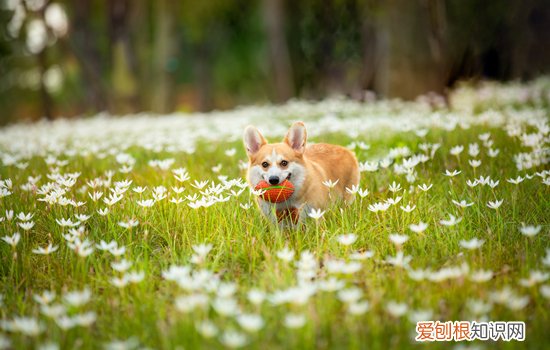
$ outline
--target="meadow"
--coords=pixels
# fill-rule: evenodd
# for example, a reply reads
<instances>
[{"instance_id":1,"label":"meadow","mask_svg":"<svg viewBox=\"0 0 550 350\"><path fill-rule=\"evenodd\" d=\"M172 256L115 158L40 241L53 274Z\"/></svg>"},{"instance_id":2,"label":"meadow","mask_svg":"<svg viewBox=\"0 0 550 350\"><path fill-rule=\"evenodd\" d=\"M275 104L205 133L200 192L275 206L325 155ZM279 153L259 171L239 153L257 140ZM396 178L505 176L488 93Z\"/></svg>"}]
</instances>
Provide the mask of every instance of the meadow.
<instances>
[{"instance_id":1,"label":"meadow","mask_svg":"<svg viewBox=\"0 0 550 350\"><path fill-rule=\"evenodd\" d=\"M550 79L542 78L528 83L490 84L458 87L447 99L428 95L410 103L396 100L370 100L363 102L332 98L319 102L292 101L280 106L254 106L207 114L108 116L13 125L0 129L0 349L204 349L229 348L274 349L379 349L420 348L491 349L548 348L550 313L550 150ZM254 123L270 141L279 141L296 119L305 121L310 142L339 143L355 151L362 171L360 187L348 189L356 198L349 207L338 202L323 212L313 213L300 227L283 229L266 221L255 206L255 197L244 180L247 162L241 139L244 126ZM417 321L525 321L525 341L469 341L423 344L415 342Z\"/></svg>"}]
</instances>

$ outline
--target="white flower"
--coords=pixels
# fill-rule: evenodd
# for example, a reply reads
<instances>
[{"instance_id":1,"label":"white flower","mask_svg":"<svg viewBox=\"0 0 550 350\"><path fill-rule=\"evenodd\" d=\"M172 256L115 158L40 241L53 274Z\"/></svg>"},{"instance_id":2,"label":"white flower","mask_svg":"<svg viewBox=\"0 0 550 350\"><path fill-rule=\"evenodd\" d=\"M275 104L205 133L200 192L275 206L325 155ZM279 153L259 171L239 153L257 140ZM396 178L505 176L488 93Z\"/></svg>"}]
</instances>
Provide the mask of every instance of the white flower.
<instances>
[{"instance_id":1,"label":"white flower","mask_svg":"<svg viewBox=\"0 0 550 350\"><path fill-rule=\"evenodd\" d=\"M468 154L472 157L477 157L479 154L479 145L476 143L471 143L473 144L469 144L468 150Z\"/></svg>"},{"instance_id":2,"label":"white flower","mask_svg":"<svg viewBox=\"0 0 550 350\"><path fill-rule=\"evenodd\" d=\"M337 295L338 295L339 300L340 300L345 303L350 303L357 302L363 295L363 290L357 287L352 287L345 289L339 290Z\"/></svg>"},{"instance_id":3,"label":"white flower","mask_svg":"<svg viewBox=\"0 0 550 350\"><path fill-rule=\"evenodd\" d=\"M495 209L497 209L502 205L503 201L504 200L497 200L493 202L491 201L488 202L487 205L489 208L497 210Z\"/></svg>"},{"instance_id":4,"label":"white flower","mask_svg":"<svg viewBox=\"0 0 550 350\"><path fill-rule=\"evenodd\" d=\"M425 192L426 192L430 189L431 189L433 185L432 184L426 185L428 184L421 184L423 185L418 185L418 188Z\"/></svg>"},{"instance_id":5,"label":"white flower","mask_svg":"<svg viewBox=\"0 0 550 350\"><path fill-rule=\"evenodd\" d=\"M87 303L91 298L91 294L90 289L86 288L80 291L73 291L65 293L63 297L64 297L65 302L72 306L78 307L83 305Z\"/></svg>"},{"instance_id":6,"label":"white flower","mask_svg":"<svg viewBox=\"0 0 550 350\"><path fill-rule=\"evenodd\" d=\"M55 291L44 290L41 295L35 294L33 295L33 299L38 303L42 305L47 305L51 303L55 298L56 294Z\"/></svg>"},{"instance_id":7,"label":"white flower","mask_svg":"<svg viewBox=\"0 0 550 350\"><path fill-rule=\"evenodd\" d=\"M405 235L395 234L391 234L390 233L389 238L395 245L400 246L409 240L409 236Z\"/></svg>"},{"instance_id":8,"label":"white flower","mask_svg":"<svg viewBox=\"0 0 550 350\"><path fill-rule=\"evenodd\" d=\"M148 199L146 200L137 200L136 203L142 207L148 208L153 206L155 204L155 200L153 199Z\"/></svg>"},{"instance_id":9,"label":"white flower","mask_svg":"<svg viewBox=\"0 0 550 350\"><path fill-rule=\"evenodd\" d=\"M390 183L389 190L393 193L400 191L402 189L400 184L393 181L391 185Z\"/></svg>"},{"instance_id":10,"label":"white flower","mask_svg":"<svg viewBox=\"0 0 550 350\"><path fill-rule=\"evenodd\" d=\"M418 310L413 310L409 311L408 315L409 321L417 323L415 322L427 321L433 319L433 311L426 309L420 309Z\"/></svg>"},{"instance_id":11,"label":"white flower","mask_svg":"<svg viewBox=\"0 0 550 350\"><path fill-rule=\"evenodd\" d=\"M318 285L319 290L323 291L332 292L340 290L344 288L345 286L345 282L336 278L332 275L331 277L325 280L319 280Z\"/></svg>"},{"instance_id":12,"label":"white flower","mask_svg":"<svg viewBox=\"0 0 550 350\"><path fill-rule=\"evenodd\" d=\"M523 223L519 230L524 235L530 237L537 235L540 231L541 230L541 226L535 226L531 225L525 226Z\"/></svg>"},{"instance_id":13,"label":"white flower","mask_svg":"<svg viewBox=\"0 0 550 350\"><path fill-rule=\"evenodd\" d=\"M529 303L529 297L527 296L515 296L515 297L509 300L506 304L507 307L511 310L515 311L520 310L526 307Z\"/></svg>"},{"instance_id":14,"label":"white flower","mask_svg":"<svg viewBox=\"0 0 550 350\"><path fill-rule=\"evenodd\" d=\"M52 243L49 243L47 247L43 248L44 247L38 247L37 249L33 249L32 252L36 254L44 255L48 255L56 251L57 251L58 247L57 245L55 246L52 245Z\"/></svg>"},{"instance_id":15,"label":"white flower","mask_svg":"<svg viewBox=\"0 0 550 350\"><path fill-rule=\"evenodd\" d=\"M130 229L137 226L139 223L140 222L134 219L131 219L126 222L119 222L118 225L124 228Z\"/></svg>"},{"instance_id":16,"label":"white flower","mask_svg":"<svg viewBox=\"0 0 550 350\"><path fill-rule=\"evenodd\" d=\"M449 219L447 220L440 220L440 224L446 226L453 226L461 222L462 221L462 217L456 218L454 215L450 214L449 215Z\"/></svg>"},{"instance_id":17,"label":"white flower","mask_svg":"<svg viewBox=\"0 0 550 350\"><path fill-rule=\"evenodd\" d=\"M421 233L425 231L427 229L428 225L428 224L421 221L417 224L411 224L409 227L411 230L412 231L416 233Z\"/></svg>"},{"instance_id":18,"label":"white flower","mask_svg":"<svg viewBox=\"0 0 550 350\"><path fill-rule=\"evenodd\" d=\"M128 272L128 273L124 275L124 277L128 282L133 283L137 283L141 282L144 278L145 277L145 273L142 271L131 271L133 272Z\"/></svg>"},{"instance_id":19,"label":"white flower","mask_svg":"<svg viewBox=\"0 0 550 350\"><path fill-rule=\"evenodd\" d=\"M386 200L386 204L387 203L391 205L394 205L399 203L400 202L402 198L401 196L397 196L396 198L389 198Z\"/></svg>"},{"instance_id":20,"label":"white flower","mask_svg":"<svg viewBox=\"0 0 550 350\"><path fill-rule=\"evenodd\" d=\"M366 250L368 251L359 252L355 252L351 254L350 255L350 259L357 260L365 260L374 256L374 253L371 251Z\"/></svg>"},{"instance_id":21,"label":"white flower","mask_svg":"<svg viewBox=\"0 0 550 350\"><path fill-rule=\"evenodd\" d=\"M472 188L476 187L479 183L476 178L472 181L473 180L468 179L466 182L467 185Z\"/></svg>"},{"instance_id":22,"label":"white flower","mask_svg":"<svg viewBox=\"0 0 550 350\"><path fill-rule=\"evenodd\" d=\"M112 285L116 287L117 288L122 288L126 286L129 282L125 276L121 277L115 277L112 277L110 281Z\"/></svg>"},{"instance_id":23,"label":"white flower","mask_svg":"<svg viewBox=\"0 0 550 350\"><path fill-rule=\"evenodd\" d=\"M484 240L479 240L478 238L474 238L468 241L466 240L461 240L460 242L460 246L466 249L470 250L474 250L479 248L484 244Z\"/></svg>"},{"instance_id":24,"label":"white flower","mask_svg":"<svg viewBox=\"0 0 550 350\"><path fill-rule=\"evenodd\" d=\"M293 329L298 328L300 328L304 326L306 322L306 318L305 315L301 314L287 314L284 319L284 323L285 327Z\"/></svg>"},{"instance_id":25,"label":"white flower","mask_svg":"<svg viewBox=\"0 0 550 350\"><path fill-rule=\"evenodd\" d=\"M206 320L199 323L195 326L197 330L203 337L207 338L211 338L217 335L218 333L218 329L214 323L208 320Z\"/></svg>"},{"instance_id":26,"label":"white flower","mask_svg":"<svg viewBox=\"0 0 550 350\"><path fill-rule=\"evenodd\" d=\"M453 177L461 173L462 172L458 170L454 170L451 172L448 170L446 170L444 174L444 175L449 177Z\"/></svg>"},{"instance_id":27,"label":"white flower","mask_svg":"<svg viewBox=\"0 0 550 350\"><path fill-rule=\"evenodd\" d=\"M491 179L490 180L490 176L485 177L481 175L480 176L478 180L477 178L477 181L478 183L483 185L487 185Z\"/></svg>"},{"instance_id":28,"label":"white flower","mask_svg":"<svg viewBox=\"0 0 550 350\"><path fill-rule=\"evenodd\" d=\"M14 249L20 240L21 236L19 233L15 233L11 236L7 236L2 237L2 240L6 242L8 245L9 243Z\"/></svg>"},{"instance_id":29,"label":"white flower","mask_svg":"<svg viewBox=\"0 0 550 350\"><path fill-rule=\"evenodd\" d=\"M494 274L491 270L479 270L471 273L470 278L472 281L477 282L485 282L493 278Z\"/></svg>"},{"instance_id":30,"label":"white flower","mask_svg":"<svg viewBox=\"0 0 550 350\"><path fill-rule=\"evenodd\" d=\"M236 153L236 149L234 148L232 148L224 151L225 155L229 157L233 157Z\"/></svg>"},{"instance_id":31,"label":"white flower","mask_svg":"<svg viewBox=\"0 0 550 350\"><path fill-rule=\"evenodd\" d=\"M487 133L485 133L478 135L478 137L481 141L485 141L490 140L488 139L492 136L491 135L488 131Z\"/></svg>"},{"instance_id":32,"label":"white flower","mask_svg":"<svg viewBox=\"0 0 550 350\"><path fill-rule=\"evenodd\" d=\"M403 303L399 303L394 301L389 301L386 305L386 309L391 316L395 317L399 317L403 316L407 312L408 308L407 304Z\"/></svg>"},{"instance_id":33,"label":"white flower","mask_svg":"<svg viewBox=\"0 0 550 350\"><path fill-rule=\"evenodd\" d=\"M123 259L118 262L113 262L111 263L111 267L115 270L119 272L124 272L128 270L132 265L132 262L125 259Z\"/></svg>"},{"instance_id":34,"label":"white flower","mask_svg":"<svg viewBox=\"0 0 550 350\"><path fill-rule=\"evenodd\" d=\"M497 149L489 148L488 152L488 156L493 158L497 157L500 151L501 150Z\"/></svg>"},{"instance_id":35,"label":"white flower","mask_svg":"<svg viewBox=\"0 0 550 350\"><path fill-rule=\"evenodd\" d=\"M450 153L452 155L457 156L464 151L464 146L462 145L458 145L451 148Z\"/></svg>"},{"instance_id":36,"label":"white flower","mask_svg":"<svg viewBox=\"0 0 550 350\"><path fill-rule=\"evenodd\" d=\"M377 212L381 211L383 212L387 210L391 205L390 203L386 202L381 202L377 203L371 204L368 206L368 210L372 212Z\"/></svg>"},{"instance_id":37,"label":"white flower","mask_svg":"<svg viewBox=\"0 0 550 350\"><path fill-rule=\"evenodd\" d=\"M278 258L284 261L286 261L288 262L293 260L295 253L294 251L285 246L284 248L276 253Z\"/></svg>"},{"instance_id":38,"label":"white flower","mask_svg":"<svg viewBox=\"0 0 550 350\"><path fill-rule=\"evenodd\" d=\"M239 307L235 299L227 297L218 297L212 302L212 306L217 313L223 316L231 316L237 314L239 311Z\"/></svg>"},{"instance_id":39,"label":"white flower","mask_svg":"<svg viewBox=\"0 0 550 350\"><path fill-rule=\"evenodd\" d=\"M409 213L413 211L416 207L416 205L414 205L411 207L409 203L406 207L400 206L401 210L403 210L405 212Z\"/></svg>"},{"instance_id":40,"label":"white flower","mask_svg":"<svg viewBox=\"0 0 550 350\"><path fill-rule=\"evenodd\" d=\"M320 210L322 209L317 209L311 208L309 212L308 211L308 216L316 220L320 219L325 213L325 211Z\"/></svg>"},{"instance_id":41,"label":"white flower","mask_svg":"<svg viewBox=\"0 0 550 350\"><path fill-rule=\"evenodd\" d=\"M145 185L145 187L139 186L135 186L137 187L132 188L132 191L136 192L134 193L138 193L140 194L144 192L147 188Z\"/></svg>"},{"instance_id":42,"label":"white flower","mask_svg":"<svg viewBox=\"0 0 550 350\"><path fill-rule=\"evenodd\" d=\"M19 222L18 224L23 230L28 231L34 227L35 223L32 221L29 221L25 222Z\"/></svg>"},{"instance_id":43,"label":"white flower","mask_svg":"<svg viewBox=\"0 0 550 350\"><path fill-rule=\"evenodd\" d=\"M251 303L255 305L259 305L262 304L266 297L266 295L264 292L257 289L251 289L247 294L248 299Z\"/></svg>"},{"instance_id":44,"label":"white flower","mask_svg":"<svg viewBox=\"0 0 550 350\"><path fill-rule=\"evenodd\" d=\"M370 307L370 305L368 301L365 301L361 302L356 302L348 304L348 313L352 315L361 315L368 311Z\"/></svg>"},{"instance_id":45,"label":"white flower","mask_svg":"<svg viewBox=\"0 0 550 350\"><path fill-rule=\"evenodd\" d=\"M493 189L497 186L498 186L499 182L499 180L495 181L493 180L489 180L487 184Z\"/></svg>"},{"instance_id":46,"label":"white flower","mask_svg":"<svg viewBox=\"0 0 550 350\"><path fill-rule=\"evenodd\" d=\"M345 246L348 246L353 244L357 239L357 235L353 233L348 233L350 234L344 234L337 236L337 239L339 243Z\"/></svg>"},{"instance_id":47,"label":"white flower","mask_svg":"<svg viewBox=\"0 0 550 350\"><path fill-rule=\"evenodd\" d=\"M525 287L531 287L537 284L544 282L550 278L550 273L549 273L536 270L534 271L530 271L530 275L528 279L521 279L519 280L519 284Z\"/></svg>"},{"instance_id":48,"label":"white flower","mask_svg":"<svg viewBox=\"0 0 550 350\"><path fill-rule=\"evenodd\" d=\"M481 164L481 160L473 159L471 159L468 161L470 165L472 168L476 168L480 166Z\"/></svg>"},{"instance_id":49,"label":"white flower","mask_svg":"<svg viewBox=\"0 0 550 350\"><path fill-rule=\"evenodd\" d=\"M37 319L33 317L15 317L11 322L7 320L10 328L17 332L30 336L36 336L43 332L45 328L43 324Z\"/></svg>"},{"instance_id":50,"label":"white flower","mask_svg":"<svg viewBox=\"0 0 550 350\"><path fill-rule=\"evenodd\" d=\"M367 196L368 196L369 192L368 189L359 189L357 192L361 198L363 198Z\"/></svg>"},{"instance_id":51,"label":"white flower","mask_svg":"<svg viewBox=\"0 0 550 350\"><path fill-rule=\"evenodd\" d=\"M79 221L73 222L72 221L69 217L69 219L60 218L62 219L56 219L57 224L63 227L75 227L79 225L80 225L80 223Z\"/></svg>"},{"instance_id":52,"label":"white flower","mask_svg":"<svg viewBox=\"0 0 550 350\"><path fill-rule=\"evenodd\" d=\"M27 213L21 212L15 217L19 220L22 221L30 221L34 215L33 213Z\"/></svg>"},{"instance_id":53,"label":"white flower","mask_svg":"<svg viewBox=\"0 0 550 350\"><path fill-rule=\"evenodd\" d=\"M202 189L209 183L209 180L199 181L195 180L193 184L190 184L197 189L201 190Z\"/></svg>"},{"instance_id":54,"label":"white flower","mask_svg":"<svg viewBox=\"0 0 550 350\"><path fill-rule=\"evenodd\" d=\"M338 183L339 181L339 179L338 179L334 182L330 179L327 180L322 182L323 186L324 185L330 189L334 188Z\"/></svg>"},{"instance_id":55,"label":"white flower","mask_svg":"<svg viewBox=\"0 0 550 350\"><path fill-rule=\"evenodd\" d=\"M471 206L475 204L472 202L468 203L464 200L462 200L459 202L455 200L452 200L453 203L458 206L462 208L470 207Z\"/></svg>"},{"instance_id":56,"label":"white flower","mask_svg":"<svg viewBox=\"0 0 550 350\"><path fill-rule=\"evenodd\" d=\"M483 300L473 299L468 299L466 303L467 306L471 313L475 315L482 315L486 314L491 311L492 307L492 303L488 302L484 302Z\"/></svg>"},{"instance_id":57,"label":"white flower","mask_svg":"<svg viewBox=\"0 0 550 350\"><path fill-rule=\"evenodd\" d=\"M204 309L208 304L209 300L208 295L201 293L195 293L191 294L177 297L175 301L175 306L177 310L186 313L193 311L197 308Z\"/></svg>"},{"instance_id":58,"label":"white flower","mask_svg":"<svg viewBox=\"0 0 550 350\"><path fill-rule=\"evenodd\" d=\"M242 314L237 316L237 321L242 328L247 331L251 332L255 332L259 330L264 327L264 322L261 316L260 315L252 314Z\"/></svg>"},{"instance_id":59,"label":"white flower","mask_svg":"<svg viewBox=\"0 0 550 350\"><path fill-rule=\"evenodd\" d=\"M184 168L173 169L172 171L174 175L174 176L178 182L184 182L190 179L190 177L186 169Z\"/></svg>"},{"instance_id":60,"label":"white flower","mask_svg":"<svg viewBox=\"0 0 550 350\"><path fill-rule=\"evenodd\" d=\"M192 248L197 255L203 258L205 258L211 250L213 246L211 245L213 244L206 244L202 243L204 244L193 245Z\"/></svg>"},{"instance_id":61,"label":"white flower","mask_svg":"<svg viewBox=\"0 0 550 350\"><path fill-rule=\"evenodd\" d=\"M354 195L359 191L360 187L357 185L352 185L351 189L346 187L346 192L350 193L350 194Z\"/></svg>"},{"instance_id":62,"label":"white flower","mask_svg":"<svg viewBox=\"0 0 550 350\"><path fill-rule=\"evenodd\" d=\"M85 222L86 221L92 216L89 215L81 214L77 214L76 213L75 218L81 222Z\"/></svg>"},{"instance_id":63,"label":"white flower","mask_svg":"<svg viewBox=\"0 0 550 350\"><path fill-rule=\"evenodd\" d=\"M520 176L518 176L518 177L514 179L514 178L507 179L507 182L517 185L525 180L525 178L523 178Z\"/></svg>"},{"instance_id":64,"label":"white flower","mask_svg":"<svg viewBox=\"0 0 550 350\"><path fill-rule=\"evenodd\" d=\"M249 202L244 204L241 203L239 204L242 209L247 210L251 208L252 207L252 203Z\"/></svg>"},{"instance_id":65,"label":"white flower","mask_svg":"<svg viewBox=\"0 0 550 350\"><path fill-rule=\"evenodd\" d=\"M379 166L378 162L371 162L367 161L359 164L360 171L363 172L365 171L370 172L375 172L378 170Z\"/></svg>"},{"instance_id":66,"label":"white flower","mask_svg":"<svg viewBox=\"0 0 550 350\"><path fill-rule=\"evenodd\" d=\"M170 202L176 204L176 205L181 203L185 200L183 198L179 197L178 198L172 197L170 200Z\"/></svg>"},{"instance_id":67,"label":"white flower","mask_svg":"<svg viewBox=\"0 0 550 350\"><path fill-rule=\"evenodd\" d=\"M385 262L391 265L393 265L399 267L408 267L409 263L412 259L412 257L410 256L404 256L403 251L399 250L401 251L398 251L395 257L391 256L387 256Z\"/></svg>"},{"instance_id":68,"label":"white flower","mask_svg":"<svg viewBox=\"0 0 550 350\"><path fill-rule=\"evenodd\" d=\"M242 333L236 331L230 330L229 331L225 331L222 335L220 339L221 343L228 347L233 348L238 348L242 347L246 345L248 341L246 336Z\"/></svg>"},{"instance_id":69,"label":"white flower","mask_svg":"<svg viewBox=\"0 0 550 350\"><path fill-rule=\"evenodd\" d=\"M139 344L139 340L134 337L131 337L125 340L114 340L104 344L104 346L105 350L132 350L137 348Z\"/></svg>"}]
</instances>

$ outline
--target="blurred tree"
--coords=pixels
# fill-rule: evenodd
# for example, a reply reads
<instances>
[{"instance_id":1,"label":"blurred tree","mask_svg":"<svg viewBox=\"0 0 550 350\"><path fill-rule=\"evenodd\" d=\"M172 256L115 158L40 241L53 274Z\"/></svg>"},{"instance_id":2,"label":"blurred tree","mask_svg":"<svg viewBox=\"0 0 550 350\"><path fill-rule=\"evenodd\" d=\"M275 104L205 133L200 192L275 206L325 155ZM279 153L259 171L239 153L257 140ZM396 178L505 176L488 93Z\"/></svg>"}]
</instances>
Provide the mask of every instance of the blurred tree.
<instances>
[{"instance_id":1,"label":"blurred tree","mask_svg":"<svg viewBox=\"0 0 550 350\"><path fill-rule=\"evenodd\" d=\"M108 107L107 91L105 87L104 78L106 74L106 65L99 48L100 44L98 30L93 26L92 21L97 18L102 18L97 16L91 0L80 0L73 3L73 14L71 23L72 33L70 37L70 43L71 51L77 59L81 68L82 79L82 83L86 92L84 96L87 111L105 111Z\"/></svg>"},{"instance_id":2,"label":"blurred tree","mask_svg":"<svg viewBox=\"0 0 550 350\"><path fill-rule=\"evenodd\" d=\"M4 0L0 5L0 97L4 123L9 115L33 118L61 115L78 115L106 110L117 114L149 110L164 114L176 110L209 110L270 100L279 102L294 97L319 99L335 93L362 99L367 88L383 96L411 98L429 91L443 92L458 80L483 78L504 79L524 79L548 72L550 67L550 49L546 42L550 36L550 2L545 0L486 0L482 4L477 0L300 0L210 0L206 1L134 0Z\"/></svg>"},{"instance_id":3,"label":"blurred tree","mask_svg":"<svg viewBox=\"0 0 550 350\"><path fill-rule=\"evenodd\" d=\"M131 40L131 32L137 29L137 27L131 28L131 19L132 11L136 8L136 4L130 0L110 0L108 8L110 48L112 57L112 70L111 77L113 108L116 113L130 113L141 109L138 88L136 53L135 47Z\"/></svg>"},{"instance_id":4,"label":"blurred tree","mask_svg":"<svg viewBox=\"0 0 550 350\"><path fill-rule=\"evenodd\" d=\"M269 55L268 59L271 67L271 73L270 78L273 82L274 88L274 100L278 102L282 102L294 96L294 87L292 70L286 37L285 24L285 5L284 0L262 0L263 14Z\"/></svg>"},{"instance_id":5,"label":"blurred tree","mask_svg":"<svg viewBox=\"0 0 550 350\"><path fill-rule=\"evenodd\" d=\"M170 0L159 0L155 1L156 27L154 46L154 65L153 69L154 83L154 87L152 93L151 109L155 112L162 113L167 113L174 110L175 106L175 89L174 62L178 46L176 28L176 18L178 10L178 2Z\"/></svg>"}]
</instances>

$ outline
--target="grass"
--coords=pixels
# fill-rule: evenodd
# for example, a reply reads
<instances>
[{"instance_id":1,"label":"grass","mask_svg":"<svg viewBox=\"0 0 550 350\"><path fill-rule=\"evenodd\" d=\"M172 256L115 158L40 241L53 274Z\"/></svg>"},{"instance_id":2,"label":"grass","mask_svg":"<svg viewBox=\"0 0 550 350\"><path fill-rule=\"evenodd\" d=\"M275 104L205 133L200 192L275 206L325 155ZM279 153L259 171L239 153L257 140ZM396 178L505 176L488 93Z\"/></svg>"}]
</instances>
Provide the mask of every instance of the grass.
<instances>
[{"instance_id":1,"label":"grass","mask_svg":"<svg viewBox=\"0 0 550 350\"><path fill-rule=\"evenodd\" d=\"M147 149L136 144L122 146L103 157L95 153L70 155L47 151L68 163L58 167L58 174L81 172L74 186L59 186L67 190L65 197L86 203L78 208L39 201L44 195L21 189L30 176L41 176L37 188L53 180L54 166L45 164L45 154L36 153L19 161L29 162L24 169L9 164L0 169L1 180L12 179L11 194L0 199L0 212L33 213L34 228L22 230L16 217L0 222L2 237L19 231L21 238L15 248L0 241L0 292L2 296L0 339L14 349L37 348L48 343L64 349L125 348L218 348L230 345L232 335L252 349L415 348L415 315L422 311L433 320L517 320L526 322L526 342L472 342L432 344L428 347L541 348L549 342L548 329L550 302L542 287L548 280L525 287L519 283L535 270L550 272L542 260L550 244L550 188L543 183L545 163L520 172L512 159L516 153L532 151L517 137L510 137L502 126L483 122L467 129L431 127L424 138L412 132L385 131L352 135L340 132L322 132L311 139L345 145L362 141L370 145L369 150L355 149L359 161L382 159L399 147L406 147L414 154L423 154L421 143L440 144L432 159L415 167L416 177L412 185L392 167L362 173L361 186L371 193L348 206L333 204L319 222L309 218L301 228L282 230L266 221L255 206L245 211L240 205L256 200L247 190L234 197L227 188L220 193L230 199L205 208L192 209L185 200L177 206L168 199L200 192L191 185L195 179L220 183L212 167L222 164L221 173L231 179L244 178L244 171L239 169L237 160L246 158L240 140L199 141L194 153ZM255 288L269 295L298 285L296 261L306 249L315 256L314 279L300 282L308 286L335 276L346 288L358 287L362 292L361 300L369 303L368 311L354 316L334 292L320 290L302 303L297 300L276 306L268 300L256 306L247 299L247 292ZM81 238L94 243L115 241L127 250L120 258L96 248L90 256L79 257L62 236L71 230L56 223L56 219L73 218L77 214L92 215L82 226ZM48 289L57 295L52 304L60 304L69 321L89 311L95 314L90 325L62 328L60 317L47 317L32 296ZM104 217L96 212L108 206L102 200L92 201L88 181L97 178L107 179L106 171L114 171L111 182L95 188L106 196L115 181L132 180L132 185ZM235 300L241 313L260 314L264 324L259 331L245 331L233 315L225 315L214 307L216 300L227 304ZM212 273L193 290L188 280L179 284L162 277L171 265L190 266L196 279L200 270ZM350 263L352 252L371 251L373 256L360 262L361 268L355 273L330 273L326 266L335 258ZM111 280L124 274L113 270L111 263L125 259L132 262L131 271L144 271L144 280L118 288ZM178 297L195 293L207 296L208 303L185 313L176 307ZM37 335L27 335L10 322L17 316L26 316L38 321ZM92 298L81 306L70 305L64 297L69 291L90 289ZM169 196L146 209L136 201L151 198L154 186L166 186ZM213 248L201 264L191 264L194 244L209 243ZM132 155L136 163L129 173L121 173L115 156L122 151ZM494 189L481 185L471 188L465 182L482 175L501 181ZM372 213L367 206L399 196L401 201L384 212ZM481 166L475 169L468 164L469 143L479 143ZM495 158L489 157L478 135L489 132L495 149L501 150ZM287 314L305 315L306 323L295 330L284 325ZM409 266L399 267L386 262L400 251L411 258ZM171 168L164 170L147 165L150 159L175 158ZM209 320L218 331L212 338L198 332L200 323ZM539 234L528 238L519 231L522 224L542 226ZM490 270L493 276L486 282L473 282L471 277L477 270ZM476 238L485 240L480 249L466 250L459 242ZM277 258L277 252L287 247L297 253L292 263ZM180 184L171 169L186 167L191 179ZM478 313L472 312L468 299L483 301L491 309ZM410 239L399 248L388 238L391 233L407 234ZM52 243L60 248L50 255L33 254L32 250ZM355 232L358 240L349 247L338 242L339 235ZM463 220L451 228L438 223L452 214ZM391 315L391 302L403 303L407 311L402 315ZM493 293L509 287L513 292L500 303ZM409 226L423 221L429 226L423 233L412 232ZM538 173L516 186L505 179ZM507 302L527 296L528 304L517 308ZM410 274L425 268L427 279L415 281ZM487 208L487 201L505 200L498 210ZM118 223L136 219L140 224L128 230ZM450 155L450 148L464 144L465 150L458 156ZM458 208L451 200L474 202L472 207ZM387 187L394 181L404 188L393 194ZM523 132L537 133L535 126L523 123ZM460 169L461 173L454 177L444 176L446 170ZM505 103L491 107L504 114L509 105ZM408 204L417 207L409 214L399 208ZM426 193L417 187L422 183L434 185ZM131 191L136 186L148 186L143 194ZM171 186L186 187L181 195L174 193ZM475 104L477 114L487 110L484 105ZM237 290L222 297L233 282ZM230 148L238 150L234 157L224 154ZM525 104L526 111L536 114L535 107ZM392 163L400 164L405 157L395 156ZM9 140L8 131L2 135L4 147ZM548 133L541 146L548 147ZM550 112L547 101L543 113ZM314 116L305 122L316 123Z\"/></svg>"}]
</instances>

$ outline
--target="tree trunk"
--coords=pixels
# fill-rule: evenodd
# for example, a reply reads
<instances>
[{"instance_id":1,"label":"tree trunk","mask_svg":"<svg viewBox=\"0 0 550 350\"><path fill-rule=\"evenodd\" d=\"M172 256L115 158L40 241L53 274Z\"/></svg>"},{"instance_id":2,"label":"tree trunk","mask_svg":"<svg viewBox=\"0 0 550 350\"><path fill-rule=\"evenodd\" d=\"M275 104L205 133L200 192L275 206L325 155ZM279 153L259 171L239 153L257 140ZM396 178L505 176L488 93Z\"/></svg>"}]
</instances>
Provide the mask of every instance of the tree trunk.
<instances>
[{"instance_id":1,"label":"tree trunk","mask_svg":"<svg viewBox=\"0 0 550 350\"><path fill-rule=\"evenodd\" d=\"M154 56L153 78L156 82L155 87L152 92L152 111L160 113L167 113L173 110L174 106L174 87L173 70L171 67L171 61L175 59L175 53L177 46L175 24L176 2L171 0L158 0L155 2L156 22L156 26Z\"/></svg>"},{"instance_id":2,"label":"tree trunk","mask_svg":"<svg viewBox=\"0 0 550 350\"><path fill-rule=\"evenodd\" d=\"M38 55L38 63L40 75L40 89L39 87L42 102L43 114L44 117L49 120L53 120L52 105L52 99L43 80L48 68L47 65L46 51L42 50Z\"/></svg>"},{"instance_id":3,"label":"tree trunk","mask_svg":"<svg viewBox=\"0 0 550 350\"><path fill-rule=\"evenodd\" d=\"M97 112L106 110L108 107L105 89L102 80L104 73L101 63L101 59L97 45L96 36L92 31L89 20L91 11L91 4L90 0L81 0L74 3L75 17L71 24L74 33L69 38L69 47L79 63L82 69L84 90L86 91L86 104L89 111Z\"/></svg>"},{"instance_id":4,"label":"tree trunk","mask_svg":"<svg viewBox=\"0 0 550 350\"><path fill-rule=\"evenodd\" d=\"M140 101L138 95L138 84L135 72L136 68L136 59L134 50L130 40L130 23L129 19L132 8L132 1L126 0L113 0L109 2L111 39L112 69L111 80L112 78L112 90L113 108L115 113L131 113L140 109Z\"/></svg>"},{"instance_id":5,"label":"tree trunk","mask_svg":"<svg viewBox=\"0 0 550 350\"><path fill-rule=\"evenodd\" d=\"M197 44L195 50L195 69L197 89L198 107L201 112L204 112L212 110L214 106L214 100L212 92L213 84L211 54L208 42L202 42Z\"/></svg>"},{"instance_id":6,"label":"tree trunk","mask_svg":"<svg viewBox=\"0 0 550 350\"><path fill-rule=\"evenodd\" d=\"M274 96L276 102L282 102L290 98L294 95L294 88L292 68L290 58L285 32L284 21L285 17L284 12L284 0L263 0L262 2L264 23L267 36L268 51L271 70L271 74L275 89Z\"/></svg>"},{"instance_id":7,"label":"tree trunk","mask_svg":"<svg viewBox=\"0 0 550 350\"><path fill-rule=\"evenodd\" d=\"M434 0L435 5L428 2L405 0L393 0L382 3L381 21L377 35L377 73L375 85L377 91L388 97L413 98L420 94L430 92L440 92L444 91L448 67L445 60L444 47L443 28L437 28L445 18L440 18L441 10L437 8L440 0Z\"/></svg>"}]
</instances>

